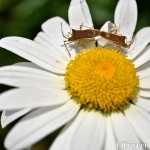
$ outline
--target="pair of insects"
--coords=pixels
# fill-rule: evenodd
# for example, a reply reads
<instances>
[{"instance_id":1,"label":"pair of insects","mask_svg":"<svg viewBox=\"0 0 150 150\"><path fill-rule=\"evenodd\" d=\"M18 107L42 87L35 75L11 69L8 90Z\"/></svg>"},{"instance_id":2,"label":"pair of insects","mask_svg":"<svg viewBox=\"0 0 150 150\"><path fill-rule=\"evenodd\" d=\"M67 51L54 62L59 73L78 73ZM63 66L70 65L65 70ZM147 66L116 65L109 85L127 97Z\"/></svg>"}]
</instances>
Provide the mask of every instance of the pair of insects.
<instances>
[{"instance_id":1,"label":"pair of insects","mask_svg":"<svg viewBox=\"0 0 150 150\"><path fill-rule=\"evenodd\" d=\"M70 55L69 51L66 45L79 40L90 39L94 38L98 36L100 36L114 43L118 46L124 47L125 48L129 48L131 44L130 42L129 45L126 41L127 37L126 36L118 35L113 33L97 30L99 29L95 29L89 28L91 29L84 29L86 30L79 29L81 30L72 29L72 33L73 34L69 33L68 34L66 37L63 33L63 30L62 32L63 36L68 40L64 41L64 46L66 47L66 51L67 50L69 55ZM61 26L62 28L62 23Z\"/></svg>"}]
</instances>

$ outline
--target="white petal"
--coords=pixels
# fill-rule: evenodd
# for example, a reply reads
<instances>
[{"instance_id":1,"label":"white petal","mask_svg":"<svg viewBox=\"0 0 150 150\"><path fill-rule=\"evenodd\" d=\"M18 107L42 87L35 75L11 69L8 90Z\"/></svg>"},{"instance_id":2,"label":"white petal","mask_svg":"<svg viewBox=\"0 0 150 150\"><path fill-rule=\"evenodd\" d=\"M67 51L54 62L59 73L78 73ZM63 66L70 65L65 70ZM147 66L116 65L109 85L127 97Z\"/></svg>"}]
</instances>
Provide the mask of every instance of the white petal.
<instances>
[{"instance_id":1,"label":"white petal","mask_svg":"<svg viewBox=\"0 0 150 150\"><path fill-rule=\"evenodd\" d=\"M139 141L135 131L134 132L134 128L130 125L130 123L122 113L113 113L111 116L112 125L114 130L115 137L117 138L117 142L120 143L124 141L128 143L140 143L140 141Z\"/></svg>"},{"instance_id":2,"label":"white petal","mask_svg":"<svg viewBox=\"0 0 150 150\"><path fill-rule=\"evenodd\" d=\"M112 32L112 30L117 28L115 24L110 21L108 21L101 27L100 31L111 32Z\"/></svg>"},{"instance_id":3,"label":"white petal","mask_svg":"<svg viewBox=\"0 0 150 150\"><path fill-rule=\"evenodd\" d=\"M78 110L79 110L79 106L74 103L75 102L70 101L70 102L60 107L54 109L46 108L39 109L32 112L25 117L11 130L7 136L5 141L5 145L7 149L17 149L19 150L32 145L40 140L60 127L65 124L74 117Z\"/></svg>"},{"instance_id":4,"label":"white petal","mask_svg":"<svg viewBox=\"0 0 150 150\"><path fill-rule=\"evenodd\" d=\"M59 46L55 43L58 41L53 41L57 39L58 39L58 37L55 39L52 37L52 41L49 36L53 36L52 35L52 34L48 36L48 35L43 32L39 32L41 33L38 33L34 40L36 42L48 49L50 49L50 51L53 51L56 55L60 55L65 59L69 61L70 59L70 58L66 49L63 48L63 46ZM60 34L59 36L61 36Z\"/></svg>"},{"instance_id":5,"label":"white petal","mask_svg":"<svg viewBox=\"0 0 150 150\"><path fill-rule=\"evenodd\" d=\"M52 146L50 149L53 150L62 150L60 149L69 150L100 150L103 146L105 130L105 119L100 113L94 112L86 112L83 110L81 110L77 117L66 126L58 137L57 137Z\"/></svg>"},{"instance_id":6,"label":"white petal","mask_svg":"<svg viewBox=\"0 0 150 150\"><path fill-rule=\"evenodd\" d=\"M12 86L21 87L25 87L48 88L46 89L51 88L64 89L65 87L65 85L64 76L58 76L46 71L37 69L35 68L28 67L22 66L13 65L11 66L1 67L0 70L0 84L6 84Z\"/></svg>"},{"instance_id":7,"label":"white petal","mask_svg":"<svg viewBox=\"0 0 150 150\"><path fill-rule=\"evenodd\" d=\"M141 97L138 97L137 100L136 105L141 108L142 108L146 111L150 112L150 100L145 99Z\"/></svg>"},{"instance_id":8,"label":"white petal","mask_svg":"<svg viewBox=\"0 0 150 150\"><path fill-rule=\"evenodd\" d=\"M150 46L146 51L137 58L133 63L135 64L135 68L137 68L144 64L150 60Z\"/></svg>"},{"instance_id":9,"label":"white petal","mask_svg":"<svg viewBox=\"0 0 150 150\"><path fill-rule=\"evenodd\" d=\"M150 140L150 123L140 112L135 109L134 105L133 104L130 108L125 111L125 114L127 118L130 122L135 130L139 137L143 142L144 143L148 143L148 148L150 148L150 144L149 146Z\"/></svg>"},{"instance_id":10,"label":"white petal","mask_svg":"<svg viewBox=\"0 0 150 150\"><path fill-rule=\"evenodd\" d=\"M108 21L101 27L100 31L111 32L111 29L114 28L115 25L110 21ZM110 41L104 38L99 36L97 42L98 40L99 47L104 46L106 46L109 42Z\"/></svg>"},{"instance_id":11,"label":"white petal","mask_svg":"<svg viewBox=\"0 0 150 150\"><path fill-rule=\"evenodd\" d=\"M138 68L137 67L137 71L142 71L147 70L150 66L150 61L147 62Z\"/></svg>"},{"instance_id":12,"label":"white petal","mask_svg":"<svg viewBox=\"0 0 150 150\"><path fill-rule=\"evenodd\" d=\"M6 127L7 125L20 117L26 114L30 111L32 110L30 109L20 109L22 110L18 109L20 110L4 110L1 117L1 122L2 128Z\"/></svg>"},{"instance_id":13,"label":"white petal","mask_svg":"<svg viewBox=\"0 0 150 150\"><path fill-rule=\"evenodd\" d=\"M39 66L34 63L30 62L20 62L12 64L14 66L21 66L25 67L32 68L44 71L54 74L55 74L57 73L53 73L49 71L48 71L45 69Z\"/></svg>"},{"instance_id":14,"label":"white petal","mask_svg":"<svg viewBox=\"0 0 150 150\"><path fill-rule=\"evenodd\" d=\"M150 68L146 68L148 69L142 70L137 72L137 76L138 75L140 79L150 77Z\"/></svg>"},{"instance_id":15,"label":"white petal","mask_svg":"<svg viewBox=\"0 0 150 150\"><path fill-rule=\"evenodd\" d=\"M140 79L139 83L139 87L142 88L148 88L149 90L150 86L150 83L149 85L150 81L150 77L146 77L148 78L144 78Z\"/></svg>"},{"instance_id":16,"label":"white petal","mask_svg":"<svg viewBox=\"0 0 150 150\"><path fill-rule=\"evenodd\" d=\"M47 34L50 39L48 40L52 40L51 41L56 43L53 44L58 44L56 45L61 46L63 43L64 45L64 39L61 29L61 25L62 23L62 27L64 34L68 34L66 33L71 32L71 30L67 22L63 19L59 17L53 17L42 24L42 29L45 33L46 34ZM44 36L41 37L45 39L47 38L44 38Z\"/></svg>"},{"instance_id":17,"label":"white petal","mask_svg":"<svg viewBox=\"0 0 150 150\"><path fill-rule=\"evenodd\" d=\"M39 66L31 62L19 62L12 65L17 66L22 66L27 67L34 68L42 70L46 70L43 68L42 68Z\"/></svg>"},{"instance_id":18,"label":"white petal","mask_svg":"<svg viewBox=\"0 0 150 150\"><path fill-rule=\"evenodd\" d=\"M72 29L79 29L81 24L82 25L83 25L90 28L91 27L93 27L93 23L92 20L88 6L86 2L86 0L71 0L71 1L68 14L69 18L69 22Z\"/></svg>"},{"instance_id":19,"label":"white petal","mask_svg":"<svg viewBox=\"0 0 150 150\"><path fill-rule=\"evenodd\" d=\"M149 112L148 112L141 107L137 106L139 105L134 105L134 109L135 109L141 114L146 118L144 119L147 119L150 123L150 116Z\"/></svg>"},{"instance_id":20,"label":"white petal","mask_svg":"<svg viewBox=\"0 0 150 150\"><path fill-rule=\"evenodd\" d=\"M9 109L9 110L13 109L30 108L34 108L48 106L59 105L64 103L70 99L70 98L69 94L65 91L64 90L48 89L42 89L25 88L21 89L13 89L5 92L0 95L0 108L1 110L5 109Z\"/></svg>"},{"instance_id":21,"label":"white petal","mask_svg":"<svg viewBox=\"0 0 150 150\"><path fill-rule=\"evenodd\" d=\"M65 73L65 68L67 64L61 57L54 54L54 53L38 44L30 40L24 38L18 37L7 37L0 40L0 47L4 48L26 59L31 61L36 64L48 70L58 73Z\"/></svg>"},{"instance_id":22,"label":"white petal","mask_svg":"<svg viewBox=\"0 0 150 150\"><path fill-rule=\"evenodd\" d=\"M143 97L149 97L150 99L150 91L148 89L147 91L139 89L138 95L142 96Z\"/></svg>"},{"instance_id":23,"label":"white petal","mask_svg":"<svg viewBox=\"0 0 150 150\"><path fill-rule=\"evenodd\" d=\"M42 34L38 35L41 38L46 41L46 39L49 40L49 43L54 43L50 45L52 46L51 47L55 45L55 47L58 47L58 52L62 53L70 57L68 54L68 53L64 45L64 41L68 41L68 39L64 38L63 35L64 33L65 36L72 32L67 22L61 18L59 17L55 17L53 18L52 18L48 20L44 23L42 24L42 28L45 33L46 34L47 34L49 38L47 39L46 35ZM72 57L74 57L76 53L74 49L69 47L69 52ZM62 26L62 31L61 28L61 24ZM63 29L63 34L62 32ZM37 42L37 39L36 40ZM39 40L38 41L39 43Z\"/></svg>"},{"instance_id":24,"label":"white petal","mask_svg":"<svg viewBox=\"0 0 150 150\"><path fill-rule=\"evenodd\" d=\"M128 50L128 52L127 56L131 59L135 59L135 57L139 55L142 51L148 44L150 41L150 35L149 37L150 33L150 27L146 27L137 32L137 34L136 34L133 42L131 46Z\"/></svg>"},{"instance_id":25,"label":"white petal","mask_svg":"<svg viewBox=\"0 0 150 150\"><path fill-rule=\"evenodd\" d=\"M130 42L131 39L136 26L137 18L137 5L135 0L119 0L118 4L116 8L115 15L115 23L119 29L119 34L121 34L125 36L127 36L127 38Z\"/></svg>"},{"instance_id":26,"label":"white petal","mask_svg":"<svg viewBox=\"0 0 150 150\"><path fill-rule=\"evenodd\" d=\"M114 136L114 134L112 128L111 121L111 117L108 116L106 120L106 138L105 143L106 141L105 146L105 150L116 150L117 144L117 142Z\"/></svg>"}]
</instances>

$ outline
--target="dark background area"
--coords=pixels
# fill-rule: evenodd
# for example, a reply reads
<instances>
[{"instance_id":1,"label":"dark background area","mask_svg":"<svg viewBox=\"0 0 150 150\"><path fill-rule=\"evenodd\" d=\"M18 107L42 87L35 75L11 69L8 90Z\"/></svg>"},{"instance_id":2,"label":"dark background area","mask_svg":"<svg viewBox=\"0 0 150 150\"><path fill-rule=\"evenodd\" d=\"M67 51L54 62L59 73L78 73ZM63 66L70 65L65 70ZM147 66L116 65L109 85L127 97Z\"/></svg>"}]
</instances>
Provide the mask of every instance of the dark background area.
<instances>
[{"instance_id":1,"label":"dark background area","mask_svg":"<svg viewBox=\"0 0 150 150\"><path fill-rule=\"evenodd\" d=\"M70 0L0 0L0 38L8 36L19 36L31 39L35 37L37 33L41 31L41 24L50 18L55 16L59 16L63 18L68 21L68 9ZM105 22L109 20L113 22L114 15L114 11L118 0L87 0L90 9L94 24L95 28L100 28ZM150 0L137 0L138 8L138 20L136 30L137 31L142 28L150 25ZM10 65L17 62L25 61L22 58L6 50L0 48L0 66ZM54 133L32 147L33 150L47 150L50 144L58 133L59 130ZM0 150L4 150L3 144L4 138L9 130L14 124L13 123L4 129L0 129ZM0 93L10 88L9 86L0 85Z\"/></svg>"}]
</instances>

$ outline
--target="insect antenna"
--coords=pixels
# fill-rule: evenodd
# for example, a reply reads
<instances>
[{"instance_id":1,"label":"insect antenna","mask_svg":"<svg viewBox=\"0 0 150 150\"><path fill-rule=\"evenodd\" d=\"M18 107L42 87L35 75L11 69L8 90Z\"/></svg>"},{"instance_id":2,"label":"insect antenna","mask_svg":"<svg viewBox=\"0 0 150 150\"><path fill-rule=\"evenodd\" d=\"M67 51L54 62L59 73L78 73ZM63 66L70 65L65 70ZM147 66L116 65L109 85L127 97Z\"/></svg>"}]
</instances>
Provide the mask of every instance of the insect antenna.
<instances>
[{"instance_id":1,"label":"insect antenna","mask_svg":"<svg viewBox=\"0 0 150 150\"><path fill-rule=\"evenodd\" d=\"M67 41L64 41L64 45L61 46L65 46L66 49L71 59L71 55L67 47L67 44L69 43L65 43L69 41ZM62 28L62 21L61 24L61 30L63 37L67 39L68 40L68 37L65 36Z\"/></svg>"},{"instance_id":2,"label":"insect antenna","mask_svg":"<svg viewBox=\"0 0 150 150\"><path fill-rule=\"evenodd\" d=\"M62 21L61 24L61 31L64 38L68 39L68 37L64 35L64 33L62 27Z\"/></svg>"}]
</instances>

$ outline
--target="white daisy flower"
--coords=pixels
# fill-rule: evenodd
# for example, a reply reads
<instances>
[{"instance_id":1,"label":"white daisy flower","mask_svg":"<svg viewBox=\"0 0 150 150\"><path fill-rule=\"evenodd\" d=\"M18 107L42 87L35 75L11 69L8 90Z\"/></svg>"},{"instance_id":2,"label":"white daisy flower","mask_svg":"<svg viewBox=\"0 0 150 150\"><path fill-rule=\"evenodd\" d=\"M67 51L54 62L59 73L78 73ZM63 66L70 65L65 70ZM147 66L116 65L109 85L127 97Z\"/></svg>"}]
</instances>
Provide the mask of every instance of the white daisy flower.
<instances>
[{"instance_id":1,"label":"white daisy flower","mask_svg":"<svg viewBox=\"0 0 150 150\"><path fill-rule=\"evenodd\" d=\"M49 149L54 150L100 150L135 149L141 149L150 148L150 90L150 67L149 63L150 57L149 43L150 39L150 27L143 28L133 37L137 19L137 6L135 0L119 0L116 9L114 23L106 22L100 30L108 32L116 26L118 30L116 34L126 36L128 41L133 41L130 47L126 49L126 55L116 49L106 48L101 48L101 45L107 45L108 40L101 37L98 40L99 47L95 47L95 40L91 45L84 44L86 48L82 50L78 49L78 45L73 45L70 51L71 59L66 49L63 45L65 39L62 34L61 28L61 24L65 35L73 29L78 29L82 24L87 27L93 27L91 16L87 5L86 0L72 0L69 9L69 20L70 26L61 18L55 17L45 22L42 26L42 30L33 41L19 37L7 37L0 40L0 47L4 48L30 61L25 63L19 63L9 66L0 67L0 83L12 86L17 87L9 91L2 93L0 97L0 109L3 110L1 121L2 127L4 127L21 116L25 115L14 127L8 134L5 141L5 147L8 149L19 150L31 146L57 129L65 125L63 129Z\"/></svg>"}]
</instances>

